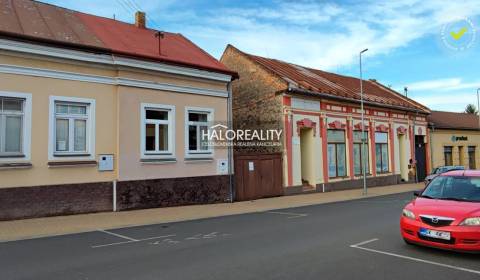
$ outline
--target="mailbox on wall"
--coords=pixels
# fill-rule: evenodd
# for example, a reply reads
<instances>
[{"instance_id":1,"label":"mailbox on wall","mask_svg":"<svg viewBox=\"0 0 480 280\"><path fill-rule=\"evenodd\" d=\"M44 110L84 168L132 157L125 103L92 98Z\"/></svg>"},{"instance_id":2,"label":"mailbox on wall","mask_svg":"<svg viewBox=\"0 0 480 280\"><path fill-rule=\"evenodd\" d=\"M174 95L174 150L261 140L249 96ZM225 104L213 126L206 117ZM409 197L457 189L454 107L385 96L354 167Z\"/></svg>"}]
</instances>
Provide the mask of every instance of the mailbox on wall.
<instances>
[{"instance_id":1,"label":"mailbox on wall","mask_svg":"<svg viewBox=\"0 0 480 280\"><path fill-rule=\"evenodd\" d=\"M113 171L113 160L114 162L113 155L111 154L103 154L99 155L98 164L98 170L101 171Z\"/></svg>"}]
</instances>

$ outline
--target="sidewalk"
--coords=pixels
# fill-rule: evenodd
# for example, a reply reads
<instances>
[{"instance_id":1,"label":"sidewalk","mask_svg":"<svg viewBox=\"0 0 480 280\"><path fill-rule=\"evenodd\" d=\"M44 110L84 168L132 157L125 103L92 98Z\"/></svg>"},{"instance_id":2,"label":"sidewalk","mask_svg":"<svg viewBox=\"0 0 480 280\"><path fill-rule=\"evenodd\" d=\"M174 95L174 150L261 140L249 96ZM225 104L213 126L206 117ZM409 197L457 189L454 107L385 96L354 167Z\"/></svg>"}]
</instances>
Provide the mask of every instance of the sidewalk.
<instances>
[{"instance_id":1,"label":"sidewalk","mask_svg":"<svg viewBox=\"0 0 480 280\"><path fill-rule=\"evenodd\" d=\"M363 198L361 189L323 193L318 193L290 196L286 196L249 201L215 204L186 206L140 210L120 212L110 212L41 218L11 221L0 222L0 241L7 241L66 234L93 231L99 229L108 229L142 225L183 221L214 217L248 213L260 212L277 209L281 209L350 200ZM373 188L369 189L368 197L372 197L418 190L423 187L423 183L417 184L404 184Z\"/></svg>"}]
</instances>

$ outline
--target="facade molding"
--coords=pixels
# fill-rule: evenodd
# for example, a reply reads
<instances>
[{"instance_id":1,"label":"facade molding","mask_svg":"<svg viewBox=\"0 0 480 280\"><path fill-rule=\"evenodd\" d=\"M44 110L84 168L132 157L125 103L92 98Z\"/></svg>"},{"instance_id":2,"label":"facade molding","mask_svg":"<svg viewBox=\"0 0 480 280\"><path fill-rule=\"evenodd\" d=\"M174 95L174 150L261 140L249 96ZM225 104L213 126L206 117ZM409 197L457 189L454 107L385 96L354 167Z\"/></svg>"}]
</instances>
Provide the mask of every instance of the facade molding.
<instances>
[{"instance_id":1,"label":"facade molding","mask_svg":"<svg viewBox=\"0 0 480 280\"><path fill-rule=\"evenodd\" d=\"M118 77L113 77L85 74L37 68L19 66L3 64L0 64L0 73L21 75L68 80L103 84L151 89L193 94L204 95L219 97L228 97L228 92L225 90L220 90L204 88L185 86L163 83L153 82L144 80L140 80Z\"/></svg>"},{"instance_id":2,"label":"facade molding","mask_svg":"<svg viewBox=\"0 0 480 280\"><path fill-rule=\"evenodd\" d=\"M191 68L171 65L163 63L145 61L143 60L120 57L108 54L95 54L83 51L79 51L59 48L9 40L5 39L0 39L0 49L4 50L53 57L88 62L111 65L123 66L140 69L149 70L192 77L225 82L230 82L232 77L230 75Z\"/></svg>"}]
</instances>

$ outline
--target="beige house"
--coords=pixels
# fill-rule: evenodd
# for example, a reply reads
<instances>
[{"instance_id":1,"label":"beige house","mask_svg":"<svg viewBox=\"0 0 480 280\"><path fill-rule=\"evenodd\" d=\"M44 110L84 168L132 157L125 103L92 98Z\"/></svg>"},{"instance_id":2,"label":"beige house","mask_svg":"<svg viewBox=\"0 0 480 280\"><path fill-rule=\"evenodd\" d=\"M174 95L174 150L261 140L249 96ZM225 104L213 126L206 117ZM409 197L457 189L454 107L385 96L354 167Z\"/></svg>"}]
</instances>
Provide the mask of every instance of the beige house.
<instances>
[{"instance_id":1,"label":"beige house","mask_svg":"<svg viewBox=\"0 0 480 280\"><path fill-rule=\"evenodd\" d=\"M436 111L432 111L430 116L428 117L431 141L432 167L435 168L441 166L463 166L468 169L478 169L480 162L479 150L480 138L480 126L478 116L471 114Z\"/></svg>"},{"instance_id":2,"label":"beige house","mask_svg":"<svg viewBox=\"0 0 480 280\"><path fill-rule=\"evenodd\" d=\"M229 68L239 73L240 78L232 83L234 128L252 127L254 123L260 128L282 128L283 141L282 146L240 152L260 154L265 153L273 153L280 154L283 160L283 185L285 193L320 192L363 187L363 173L365 173L367 186L380 186L416 180L415 175L416 170L420 181L429 171L429 138L426 118L430 111L428 108L402 95L374 80L363 80L365 112L362 124L360 97L360 79L310 68L275 59L249 54L229 45L220 60ZM250 177L243 180L249 182ZM237 176L239 170L236 165Z\"/></svg>"},{"instance_id":3,"label":"beige house","mask_svg":"<svg viewBox=\"0 0 480 280\"><path fill-rule=\"evenodd\" d=\"M110 19L98 17L38 2L14 0L2 2L0 17L0 220L51 215L105 211L223 201L230 199L230 151L226 149L212 149L201 145L199 135L215 121L227 121L229 117L228 108L229 84L235 74L180 34L161 32L145 27L145 14L137 12L135 25Z\"/></svg>"}]
</instances>

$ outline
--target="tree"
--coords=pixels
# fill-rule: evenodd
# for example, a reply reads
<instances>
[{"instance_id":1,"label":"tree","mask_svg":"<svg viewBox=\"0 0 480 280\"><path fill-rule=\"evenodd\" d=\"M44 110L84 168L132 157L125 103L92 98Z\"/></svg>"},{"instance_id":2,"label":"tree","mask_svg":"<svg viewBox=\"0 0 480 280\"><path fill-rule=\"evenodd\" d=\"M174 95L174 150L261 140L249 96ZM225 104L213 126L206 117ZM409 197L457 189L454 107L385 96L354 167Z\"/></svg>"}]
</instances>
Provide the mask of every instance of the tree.
<instances>
[{"instance_id":1,"label":"tree","mask_svg":"<svg viewBox=\"0 0 480 280\"><path fill-rule=\"evenodd\" d=\"M468 104L465 109L465 113L470 114L476 114L474 115L478 114L476 106L472 104Z\"/></svg>"}]
</instances>

